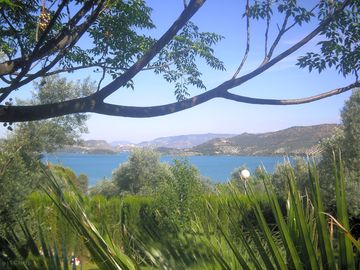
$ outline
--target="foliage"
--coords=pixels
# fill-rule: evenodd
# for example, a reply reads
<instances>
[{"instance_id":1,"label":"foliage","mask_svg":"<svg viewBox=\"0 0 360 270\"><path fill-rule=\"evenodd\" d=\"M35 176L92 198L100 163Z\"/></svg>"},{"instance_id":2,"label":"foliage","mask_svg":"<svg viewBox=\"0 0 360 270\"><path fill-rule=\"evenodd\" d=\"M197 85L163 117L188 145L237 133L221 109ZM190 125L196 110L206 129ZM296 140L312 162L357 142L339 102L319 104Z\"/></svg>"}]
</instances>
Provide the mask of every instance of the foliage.
<instances>
[{"instance_id":1,"label":"foliage","mask_svg":"<svg viewBox=\"0 0 360 270\"><path fill-rule=\"evenodd\" d=\"M109 198L119 194L120 192L117 185L114 181L106 179L104 179L97 181L96 184L89 189L89 194L90 196L101 195L107 198Z\"/></svg>"},{"instance_id":2,"label":"foliage","mask_svg":"<svg viewBox=\"0 0 360 270\"><path fill-rule=\"evenodd\" d=\"M50 9L40 6L38 2L24 1L15 6L11 7L4 6L3 18L0 22L4 30L0 36L2 43L1 51L5 53L8 61L20 56L24 57L45 44L41 49L40 58L46 68L46 61L41 54L47 55L51 52L59 52L60 59L54 63L57 68L55 73L69 72L84 68L91 68L96 72L102 72L109 75L114 79L119 76L143 55L157 41L153 37L144 34L144 30L155 28L150 16L152 9L146 5L146 1L102 1L92 4L75 1L70 1L56 7L50 3ZM195 60L199 57L205 59L210 66L217 69L224 69L222 62L215 57L211 47L221 39L221 35L205 32L200 32L197 26L189 21L182 31L160 50L158 58L148 65L147 69L154 69L156 73L162 74L166 80L174 82L184 90L188 84L204 88ZM65 29L79 38L86 34L88 46L85 48L74 43L56 38L66 35ZM39 29L38 22L38 11L44 8L54 22L45 24L45 29ZM186 91L176 94L178 99L187 94ZM71 8L76 14L72 16L66 11ZM133 88L133 83L129 80L125 85ZM82 26L85 31L78 31ZM84 22L80 20L88 17ZM11 30L15 30L15 36ZM47 71L41 75L47 75ZM14 29L23 30L18 32ZM90 9L93 4L94 9Z\"/></svg>"},{"instance_id":3,"label":"foliage","mask_svg":"<svg viewBox=\"0 0 360 270\"><path fill-rule=\"evenodd\" d=\"M259 177L261 176L262 172L258 167L252 176L251 174L250 177L244 180L241 176L241 171L245 169L248 169L244 165L234 169L230 176L230 185L232 185L238 189L238 191L244 194L246 193L245 188L246 185L251 184L258 194L265 192L264 187L262 181L259 181Z\"/></svg>"},{"instance_id":4,"label":"foliage","mask_svg":"<svg viewBox=\"0 0 360 270\"><path fill-rule=\"evenodd\" d=\"M181 227L186 227L189 223L194 214L198 212L200 201L208 190L205 182L203 182L199 171L186 160L175 160L171 167L172 177L162 184L156 198L155 208L159 210L159 222L164 226L168 226L170 224Z\"/></svg>"},{"instance_id":5,"label":"foliage","mask_svg":"<svg viewBox=\"0 0 360 270\"><path fill-rule=\"evenodd\" d=\"M359 31L356 31L359 25L360 2L357 0L352 1L352 8L347 9L342 13L326 28L320 34L327 39L324 40L317 43L320 47L320 53L308 53L304 56L298 59L298 64L301 68L308 67L310 72L313 69L317 69L319 73L327 68L336 67L336 70L345 77L354 74L358 79L358 72L360 68L360 46L359 42L360 36ZM333 12L338 7L343 3L336 1L320 1L319 8L318 18L324 18Z\"/></svg>"},{"instance_id":6,"label":"foliage","mask_svg":"<svg viewBox=\"0 0 360 270\"><path fill-rule=\"evenodd\" d=\"M303 194L309 193L310 185L307 164L305 159L301 157L295 157L292 163L290 160L285 161L282 163L277 165L275 170L271 177L271 182L274 187L275 191L277 195L285 198L289 192L288 179L288 173L291 168L294 173L295 180L297 185L297 189Z\"/></svg>"},{"instance_id":7,"label":"foliage","mask_svg":"<svg viewBox=\"0 0 360 270\"><path fill-rule=\"evenodd\" d=\"M201 243L201 248L196 255L191 253L193 261L184 266L185 262L180 260L178 265L172 268L183 269L192 267L194 262L201 268L207 268L206 265L212 269L236 269L240 268L247 269L322 269L325 265L332 269L356 269L356 252L352 250L353 244L359 251L360 243L349 234L349 227L346 207L345 196L343 169L340 165L336 173L337 220L331 216L332 221L341 225L334 236L329 230L327 220L328 216L324 212L322 196L320 192L319 177L315 167L309 164L308 171L310 189L309 193L310 197L301 195L296 184L295 174L290 167L287 171L287 180L289 188L286 215L284 215L277 198L270 183L270 178L265 173L263 180L266 188L267 198L270 204L272 212L275 218L275 232L273 225L267 222L258 202L256 201L250 184L247 189L247 193L253 214L256 218L256 228L247 219L243 219L242 227L238 225L236 218L231 212L226 213L230 223L237 224L237 238L233 238L223 225L223 219L216 219L216 212L213 210L213 217L217 220L220 236L204 229L203 225L197 224L185 239L185 243ZM180 239L178 243L169 243L167 249L176 250L176 254L180 254L185 257L189 257L188 248ZM165 259L170 266L173 261L168 257L168 253L160 253L157 265L163 265ZM240 212L244 210L240 204L236 206ZM234 189L233 197L237 198L238 194ZM342 164L340 159L337 164ZM173 255L173 259L178 257Z\"/></svg>"},{"instance_id":8,"label":"foliage","mask_svg":"<svg viewBox=\"0 0 360 270\"><path fill-rule=\"evenodd\" d=\"M60 146L73 144L79 141L81 133L86 133L87 131L86 120L90 117L85 114L75 114L55 118L48 120L21 123L16 126L17 131L15 132L20 136L22 136L22 140L26 141L33 147L32 151L43 152L43 151L50 152L57 150ZM15 103L23 105L46 104L68 100L85 96L95 91L94 84L89 78L82 81L73 82L55 75L53 76L42 79L40 83L35 84L35 92L33 92L32 100L22 100L18 99Z\"/></svg>"},{"instance_id":9,"label":"foliage","mask_svg":"<svg viewBox=\"0 0 360 270\"><path fill-rule=\"evenodd\" d=\"M39 157L36 155L32 155L30 159L25 146L18 143L17 138L13 138L13 140L1 142L0 163L0 187L1 191L0 202L0 235L2 235L4 228L12 225L19 216L26 217L26 212L23 207L23 203L28 194L38 186L40 177L37 172L38 166L36 161Z\"/></svg>"},{"instance_id":10,"label":"foliage","mask_svg":"<svg viewBox=\"0 0 360 270\"><path fill-rule=\"evenodd\" d=\"M329 269L355 269L359 262L354 249L360 250L360 244L349 232L349 227L345 197L344 172L341 159L334 161L336 196L336 217L324 212L324 205L320 190L320 179L315 166L309 165L308 170L308 176L310 180L310 189L309 196L302 196L297 188L294 170L288 167L286 174L289 190L287 201L286 213L284 214L271 184L269 176L264 173L262 175L266 192L266 200L269 204L273 215L275 224L267 222L261 207L250 184L246 188L248 207L244 207L241 201L242 195L234 188L231 197L235 208L241 216L234 215L233 209L224 207L219 204L217 209L213 204L208 204L209 216L202 222L195 218L191 218L186 231L180 228L167 236L163 234L161 240L157 242L154 233L159 235L159 231L154 228L151 232L146 230L131 237L131 231L125 231L126 226L118 228L132 240L131 252L125 247L125 252L131 255L132 259L124 254L112 240L107 229L100 232L87 216L83 207L85 202L81 196L74 193L68 197L63 194L56 180L49 173L48 182L51 191L48 195L62 215L84 240L93 260L100 269L137 269L141 266L172 269L296 269L321 269L325 266ZM255 227L243 214L250 211L255 220ZM99 220L106 218L103 207L100 207L94 217L100 214ZM226 226L225 219L237 233L230 233ZM178 169L182 176L185 168L183 163ZM224 216L218 216L218 208L224 210ZM334 228L328 226L328 218L335 224ZM96 205L104 205L99 199ZM122 205L116 203L115 209ZM208 226L209 222L215 226Z\"/></svg>"},{"instance_id":11,"label":"foliage","mask_svg":"<svg viewBox=\"0 0 360 270\"><path fill-rule=\"evenodd\" d=\"M360 101L360 91L355 90L348 101L346 102L341 114L343 127L333 137L322 142L322 157L319 165L319 169L324 178L320 185L324 191L327 204L329 208L334 208L335 204L334 196L335 192L334 177L334 172L332 164L333 155L336 153L341 152L344 161L345 173L345 187L349 203L348 205L351 215L359 217L360 213L360 203L357 191L360 187L360 174L359 170L360 166L360 148L359 144L360 136L360 119L359 115L360 111L359 107Z\"/></svg>"},{"instance_id":12,"label":"foliage","mask_svg":"<svg viewBox=\"0 0 360 270\"><path fill-rule=\"evenodd\" d=\"M217 70L224 70L226 65L215 56L214 47L224 37L210 32L201 32L199 27L190 21L194 14L201 8L205 1L192 0L184 3L184 9L176 20L161 37L155 37L150 29L156 28L151 19L151 10L146 1L140 0L123 1L119 0L79 1L75 0L59 2L51 0L42 3L33 0L17 1L15 5L10 5L8 1L3 0L0 4L2 8L0 39L0 77L2 81L0 92L0 121L9 123L45 119L77 113L92 112L103 114L131 117L149 117L165 115L190 108L215 98L223 98L243 103L287 105L311 102L350 90L360 86L357 72L359 68L359 0L319 0L312 7L299 1L290 0L276 1L263 0L259 1L246 1L239 14L243 14L246 30L246 50L238 68L230 79L222 82L213 88L190 99L191 87L206 89L206 84L202 81L201 60L210 67ZM321 71L331 67L346 76L355 77L355 82L333 91L328 91L319 95L289 100L250 98L228 92L233 88L239 86L261 74L305 45L316 37L319 37L319 52L309 52L298 60L298 67ZM88 69L102 73L98 81L98 92L79 98L74 98L45 106L32 105L28 107L11 105L11 100L7 100L10 94L33 81L55 74L78 71L82 69ZM123 87L134 87L133 82L134 76L145 70L153 70L155 74L162 75L165 80L174 84L174 92L177 102L156 106L141 107L110 104L105 102L106 98ZM238 76L246 61L250 48L250 30L254 19L256 25L264 27L264 57L258 65L246 74ZM287 32L298 29L311 22L317 26L297 42L275 56L278 47ZM106 86L101 85L107 75L113 79Z\"/></svg>"},{"instance_id":13,"label":"foliage","mask_svg":"<svg viewBox=\"0 0 360 270\"><path fill-rule=\"evenodd\" d=\"M77 177L77 179L76 184L80 191L81 189L82 193L87 194L88 190L88 176L82 173Z\"/></svg>"},{"instance_id":14,"label":"foliage","mask_svg":"<svg viewBox=\"0 0 360 270\"><path fill-rule=\"evenodd\" d=\"M41 159L41 153L55 150L64 145L74 143L79 137L81 132L87 131L85 123L87 116L82 114L76 115L65 116L55 119L17 124L13 129L5 140L1 141L0 166L0 187L2 191L2 195L0 201L0 227L11 225L17 217L23 216L26 219L27 213L23 207L24 199L33 191L42 185L42 178L39 173L39 167L36 162ZM19 103L24 104L44 103L61 101L67 98L79 97L93 90L93 85L88 79L83 82L73 83L55 76L44 79L41 84L36 86L36 91L30 101L18 101Z\"/></svg>"},{"instance_id":15,"label":"foliage","mask_svg":"<svg viewBox=\"0 0 360 270\"><path fill-rule=\"evenodd\" d=\"M146 194L144 195L156 194L161 184L172 177L169 166L168 164L160 162L160 155L152 150L148 149L135 149L131 154L127 162L121 164L113 173L112 179L117 185L121 193L128 192L131 194Z\"/></svg>"},{"instance_id":16,"label":"foliage","mask_svg":"<svg viewBox=\"0 0 360 270\"><path fill-rule=\"evenodd\" d=\"M211 46L219 42L224 37L213 33L203 32L199 32L199 28L193 22L188 22L184 27L179 35L175 36L173 40L159 53L158 59L154 64L155 68L155 73L162 73L165 80L169 82L175 82L175 96L178 101L184 100L189 97L188 86L195 86L199 88L207 89L201 79L201 73L196 64L197 58L203 58L210 67L220 70L225 70L223 63L214 56ZM174 68L167 64L173 62Z\"/></svg>"},{"instance_id":17,"label":"foliage","mask_svg":"<svg viewBox=\"0 0 360 270\"><path fill-rule=\"evenodd\" d=\"M72 197L72 203L69 203L65 198L60 187L57 182L56 178L47 172L45 171L47 175L49 182L48 182L50 190L47 194L52 201L63 216L77 233L77 234L83 238L85 245L92 256L92 258L97 264L100 269L138 269L134 262L121 251L119 247L115 246L111 239L107 236L103 237L86 215L82 206L82 196L78 193L73 193Z\"/></svg>"},{"instance_id":18,"label":"foliage","mask_svg":"<svg viewBox=\"0 0 360 270\"><path fill-rule=\"evenodd\" d=\"M80 174L78 177L76 174L71 168L60 166L62 165L56 165L48 164L47 166L52 172L52 173L60 179L65 179L66 181L61 185L63 190L65 191L67 189L68 185L67 183L72 183L70 184L76 188L76 189L85 194L87 193L88 185L88 177L84 174Z\"/></svg>"},{"instance_id":19,"label":"foliage","mask_svg":"<svg viewBox=\"0 0 360 270\"><path fill-rule=\"evenodd\" d=\"M344 149L343 154L343 158L346 165L347 170L355 174L353 177L355 179L360 177L360 170L359 172L360 164L360 144L359 146L360 138L360 89L355 89L349 99L345 104L343 109L341 113L342 122L344 131L344 138L343 145Z\"/></svg>"},{"instance_id":20,"label":"foliage","mask_svg":"<svg viewBox=\"0 0 360 270\"><path fill-rule=\"evenodd\" d=\"M65 252L67 252L65 246L60 246L61 251L55 242L52 246L48 238L44 233L41 226L38 227L38 231L40 240L38 242L31 233L30 229L26 223L18 223L21 229L21 233L15 233L13 230L8 233L7 238L8 240L5 239L7 247L7 254L11 254L12 256L11 260L7 261L0 259L0 267L5 270L15 269L54 270L69 270L69 262Z\"/></svg>"}]
</instances>

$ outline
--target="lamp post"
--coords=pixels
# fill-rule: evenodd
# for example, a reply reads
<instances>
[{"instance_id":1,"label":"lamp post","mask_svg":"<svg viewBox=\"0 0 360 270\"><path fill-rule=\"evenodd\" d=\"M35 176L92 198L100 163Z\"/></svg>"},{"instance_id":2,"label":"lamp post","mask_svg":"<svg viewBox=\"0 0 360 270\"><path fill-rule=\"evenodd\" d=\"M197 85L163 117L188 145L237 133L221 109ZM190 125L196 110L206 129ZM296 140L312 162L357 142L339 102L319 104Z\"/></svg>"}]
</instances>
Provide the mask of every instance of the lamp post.
<instances>
[{"instance_id":1,"label":"lamp post","mask_svg":"<svg viewBox=\"0 0 360 270\"><path fill-rule=\"evenodd\" d=\"M240 175L241 180L245 181L244 182L245 188L246 190L246 185L247 181L250 176L250 172L246 169L242 169L244 170L241 170Z\"/></svg>"}]
</instances>

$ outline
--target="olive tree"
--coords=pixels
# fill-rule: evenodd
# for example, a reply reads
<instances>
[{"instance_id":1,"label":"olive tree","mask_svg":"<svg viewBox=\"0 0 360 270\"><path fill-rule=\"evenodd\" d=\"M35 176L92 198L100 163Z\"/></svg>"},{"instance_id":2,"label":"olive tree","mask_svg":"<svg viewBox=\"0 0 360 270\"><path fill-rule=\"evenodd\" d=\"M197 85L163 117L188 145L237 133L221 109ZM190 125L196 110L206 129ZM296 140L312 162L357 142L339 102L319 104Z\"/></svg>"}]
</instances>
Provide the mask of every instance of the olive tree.
<instances>
[{"instance_id":1,"label":"olive tree","mask_svg":"<svg viewBox=\"0 0 360 270\"><path fill-rule=\"evenodd\" d=\"M326 201L329 207L333 207L335 204L334 196L335 192L334 179L334 155L341 154L343 163L345 170L345 180L348 204L348 208L351 214L360 217L360 200L358 194L360 187L360 121L360 90L355 90L345 104L341 113L342 121L342 128L332 137L322 141L322 153L319 167L321 174L325 176L323 181L321 183L322 188L326 197Z\"/></svg>"},{"instance_id":2,"label":"olive tree","mask_svg":"<svg viewBox=\"0 0 360 270\"><path fill-rule=\"evenodd\" d=\"M34 122L27 122L18 124L8 135L8 137L0 141L0 187L1 191L0 206L0 231L2 226L9 226L15 221L17 217L26 216L26 212L23 206L24 201L31 192L41 186L42 182L41 170L39 166L43 152L50 152L60 148L66 144L72 144L79 140L81 133L86 131L86 126L85 122L88 116L81 114L72 115ZM60 101L67 97L78 97L86 93L93 91L93 84L88 80L81 82L72 82L57 76L44 78L40 84L36 85L36 89L31 100L19 100L18 103L27 104L45 103L47 100ZM83 176L78 186L85 191L86 182ZM76 186L78 181L74 175Z\"/></svg>"},{"instance_id":3,"label":"olive tree","mask_svg":"<svg viewBox=\"0 0 360 270\"><path fill-rule=\"evenodd\" d=\"M162 183L166 182L172 176L169 164L160 162L160 154L150 149L135 149L131 154L127 162L121 164L118 168L113 171L112 179L117 185L121 193L127 192L133 194L137 194L150 195L156 193Z\"/></svg>"}]
</instances>

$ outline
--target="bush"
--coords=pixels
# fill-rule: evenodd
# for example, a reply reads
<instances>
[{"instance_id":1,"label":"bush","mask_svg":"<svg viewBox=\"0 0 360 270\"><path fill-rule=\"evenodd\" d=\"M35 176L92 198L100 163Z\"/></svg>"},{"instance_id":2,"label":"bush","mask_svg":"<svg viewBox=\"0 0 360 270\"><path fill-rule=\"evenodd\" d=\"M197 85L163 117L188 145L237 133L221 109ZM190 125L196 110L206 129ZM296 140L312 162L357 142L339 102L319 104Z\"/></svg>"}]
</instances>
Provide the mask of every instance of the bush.
<instances>
[{"instance_id":1,"label":"bush","mask_svg":"<svg viewBox=\"0 0 360 270\"><path fill-rule=\"evenodd\" d=\"M323 141L321 145L323 150L321 160L319 164L319 169L323 178L322 177L321 187L323 191L328 210L335 209L335 184L333 160L334 155L340 153L344 162L345 185L345 189L347 193L348 205L348 211L355 218L360 218L360 198L358 192L360 189L360 92L359 89L354 90L350 98L346 103L341 113L343 127L331 138Z\"/></svg>"},{"instance_id":2,"label":"bush","mask_svg":"<svg viewBox=\"0 0 360 270\"><path fill-rule=\"evenodd\" d=\"M118 186L120 193L140 194L145 195L151 195L155 194L162 183L172 177L169 166L168 164L160 162L160 155L152 150L146 149L135 149L131 154L128 161L120 165L113 173L112 179Z\"/></svg>"}]
</instances>

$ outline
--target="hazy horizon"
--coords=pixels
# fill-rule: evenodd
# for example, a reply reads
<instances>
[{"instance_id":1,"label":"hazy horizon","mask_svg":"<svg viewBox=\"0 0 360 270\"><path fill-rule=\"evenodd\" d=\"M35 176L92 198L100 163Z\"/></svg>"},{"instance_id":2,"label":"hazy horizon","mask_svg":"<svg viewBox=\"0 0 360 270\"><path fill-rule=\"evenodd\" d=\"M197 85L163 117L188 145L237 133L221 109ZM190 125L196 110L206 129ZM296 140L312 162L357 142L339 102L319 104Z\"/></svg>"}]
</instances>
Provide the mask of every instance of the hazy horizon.
<instances>
[{"instance_id":1,"label":"hazy horizon","mask_svg":"<svg viewBox=\"0 0 360 270\"><path fill-rule=\"evenodd\" d=\"M145 142L147 142L162 138L175 137L184 136L205 135L211 134L220 135L233 135L235 136L240 135L244 133L257 134L274 132L284 130L289 128L298 127L312 126L323 125L331 125L342 124L340 123L319 123L321 124L307 125L299 125L291 126L281 129L269 130L261 132L249 132L245 131L241 133L214 132L194 133L179 134L173 135L167 135L145 139L146 140L137 141L133 141L120 138L119 139L111 140L110 141L99 137L100 138L84 138L86 136L82 136L85 141L86 140L103 140L109 143L118 142L126 142L130 143L139 144Z\"/></svg>"}]
</instances>

